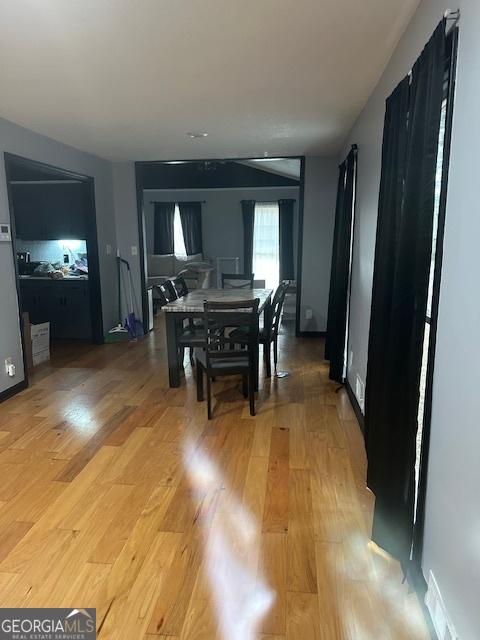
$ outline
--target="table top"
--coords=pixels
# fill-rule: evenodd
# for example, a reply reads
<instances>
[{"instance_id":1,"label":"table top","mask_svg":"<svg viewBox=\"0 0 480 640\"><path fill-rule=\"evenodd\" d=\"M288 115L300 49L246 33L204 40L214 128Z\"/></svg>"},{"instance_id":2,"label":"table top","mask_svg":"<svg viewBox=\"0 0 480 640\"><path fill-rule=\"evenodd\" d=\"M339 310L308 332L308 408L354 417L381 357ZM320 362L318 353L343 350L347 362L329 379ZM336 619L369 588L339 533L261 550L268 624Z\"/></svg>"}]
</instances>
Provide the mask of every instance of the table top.
<instances>
[{"instance_id":1,"label":"table top","mask_svg":"<svg viewBox=\"0 0 480 640\"><path fill-rule=\"evenodd\" d=\"M258 309L259 313L263 311L273 292L273 289L194 289L184 296L162 307L162 311L169 312L193 313L204 312L204 301L224 302L243 301L247 301L259 298L260 301Z\"/></svg>"}]
</instances>

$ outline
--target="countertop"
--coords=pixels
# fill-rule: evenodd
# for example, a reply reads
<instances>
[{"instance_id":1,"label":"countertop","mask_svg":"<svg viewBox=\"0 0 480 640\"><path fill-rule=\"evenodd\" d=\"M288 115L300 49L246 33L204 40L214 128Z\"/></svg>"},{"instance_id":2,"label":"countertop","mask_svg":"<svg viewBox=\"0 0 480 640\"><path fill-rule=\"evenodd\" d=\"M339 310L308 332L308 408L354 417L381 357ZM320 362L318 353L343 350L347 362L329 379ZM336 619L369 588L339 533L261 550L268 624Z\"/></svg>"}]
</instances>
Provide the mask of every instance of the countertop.
<instances>
[{"instance_id":1,"label":"countertop","mask_svg":"<svg viewBox=\"0 0 480 640\"><path fill-rule=\"evenodd\" d=\"M20 275L19 277L21 280L44 281L46 280L54 282L75 281L88 281L88 275L82 276L65 276L62 278L55 278L47 276L38 276Z\"/></svg>"}]
</instances>

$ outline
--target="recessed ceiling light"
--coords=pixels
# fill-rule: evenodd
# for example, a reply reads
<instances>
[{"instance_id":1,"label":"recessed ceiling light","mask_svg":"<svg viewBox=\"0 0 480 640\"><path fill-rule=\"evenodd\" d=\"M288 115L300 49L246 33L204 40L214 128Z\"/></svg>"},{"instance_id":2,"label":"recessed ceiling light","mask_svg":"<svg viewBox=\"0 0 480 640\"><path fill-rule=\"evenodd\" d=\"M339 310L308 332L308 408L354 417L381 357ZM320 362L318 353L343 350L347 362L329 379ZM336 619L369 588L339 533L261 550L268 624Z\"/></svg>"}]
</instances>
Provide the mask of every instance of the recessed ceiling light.
<instances>
[{"instance_id":1,"label":"recessed ceiling light","mask_svg":"<svg viewBox=\"0 0 480 640\"><path fill-rule=\"evenodd\" d=\"M187 136L192 139L204 138L208 136L208 133L206 132L189 132L188 131Z\"/></svg>"}]
</instances>

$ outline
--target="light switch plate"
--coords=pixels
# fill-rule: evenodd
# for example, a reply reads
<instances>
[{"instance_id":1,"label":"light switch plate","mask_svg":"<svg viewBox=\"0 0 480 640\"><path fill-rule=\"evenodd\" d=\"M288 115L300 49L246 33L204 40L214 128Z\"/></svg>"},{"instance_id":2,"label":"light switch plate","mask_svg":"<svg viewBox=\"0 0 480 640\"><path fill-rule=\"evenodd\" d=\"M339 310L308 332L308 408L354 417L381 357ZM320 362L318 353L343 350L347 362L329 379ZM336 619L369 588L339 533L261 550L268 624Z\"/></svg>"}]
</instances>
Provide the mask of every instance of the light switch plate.
<instances>
[{"instance_id":1,"label":"light switch plate","mask_svg":"<svg viewBox=\"0 0 480 640\"><path fill-rule=\"evenodd\" d=\"M11 240L11 232L10 225L6 223L1 223L0 226L0 242L10 242Z\"/></svg>"},{"instance_id":2,"label":"light switch plate","mask_svg":"<svg viewBox=\"0 0 480 640\"><path fill-rule=\"evenodd\" d=\"M131 255L133 256L137 256L138 254L138 250L137 246L133 245L132 247L131 245Z\"/></svg>"}]
</instances>

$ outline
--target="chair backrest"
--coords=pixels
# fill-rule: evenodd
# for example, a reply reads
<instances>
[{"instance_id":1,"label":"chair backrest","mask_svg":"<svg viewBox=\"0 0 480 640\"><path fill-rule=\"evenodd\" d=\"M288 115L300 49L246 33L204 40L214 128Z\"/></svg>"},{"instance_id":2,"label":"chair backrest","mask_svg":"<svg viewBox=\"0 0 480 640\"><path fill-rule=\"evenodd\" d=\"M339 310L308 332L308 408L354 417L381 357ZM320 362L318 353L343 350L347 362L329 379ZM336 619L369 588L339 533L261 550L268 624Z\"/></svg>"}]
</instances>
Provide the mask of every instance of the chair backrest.
<instances>
[{"instance_id":1,"label":"chair backrest","mask_svg":"<svg viewBox=\"0 0 480 640\"><path fill-rule=\"evenodd\" d=\"M159 291L164 297L167 303L169 303L177 299L178 297L177 293L171 281L168 280L158 286Z\"/></svg>"},{"instance_id":2,"label":"chair backrest","mask_svg":"<svg viewBox=\"0 0 480 640\"><path fill-rule=\"evenodd\" d=\"M222 288L227 289L253 289L254 274L251 273L237 274L222 273Z\"/></svg>"},{"instance_id":3,"label":"chair backrest","mask_svg":"<svg viewBox=\"0 0 480 640\"><path fill-rule=\"evenodd\" d=\"M177 276L172 282L177 294L178 298L180 298L188 294L189 291L187 285L183 276Z\"/></svg>"},{"instance_id":4,"label":"chair backrest","mask_svg":"<svg viewBox=\"0 0 480 640\"><path fill-rule=\"evenodd\" d=\"M251 360L254 356L258 338L258 308L261 301L257 298L249 301L209 302L204 302L204 324L206 335L206 344L207 366L209 361L219 357L238 357L240 352L243 356L248 355ZM241 336L230 337L231 330L241 328ZM232 344L235 347L241 346L247 348L242 350L236 349L231 349Z\"/></svg>"},{"instance_id":5,"label":"chair backrest","mask_svg":"<svg viewBox=\"0 0 480 640\"><path fill-rule=\"evenodd\" d=\"M272 337L276 337L278 333L282 312L286 293L290 285L290 281L284 280L276 289L272 303L272 310L270 330Z\"/></svg>"}]
</instances>

